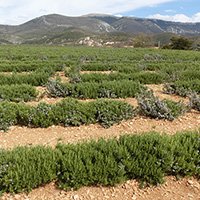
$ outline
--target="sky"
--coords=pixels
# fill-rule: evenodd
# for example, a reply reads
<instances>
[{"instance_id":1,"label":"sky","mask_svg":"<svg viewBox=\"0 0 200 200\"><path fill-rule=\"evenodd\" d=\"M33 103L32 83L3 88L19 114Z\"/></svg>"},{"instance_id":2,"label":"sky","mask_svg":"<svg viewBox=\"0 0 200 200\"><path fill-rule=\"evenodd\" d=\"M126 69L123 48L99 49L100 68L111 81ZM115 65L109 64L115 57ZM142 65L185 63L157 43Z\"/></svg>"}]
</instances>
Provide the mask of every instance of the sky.
<instances>
[{"instance_id":1,"label":"sky","mask_svg":"<svg viewBox=\"0 0 200 200\"><path fill-rule=\"evenodd\" d=\"M0 0L0 24L18 25L28 21L36 17L49 14L61 14L67 16L78 16L87 14L92 13L97 13L110 14L118 16L126 16L148 18L153 18L171 21L186 22L200 22L200 5L199 0Z\"/></svg>"}]
</instances>

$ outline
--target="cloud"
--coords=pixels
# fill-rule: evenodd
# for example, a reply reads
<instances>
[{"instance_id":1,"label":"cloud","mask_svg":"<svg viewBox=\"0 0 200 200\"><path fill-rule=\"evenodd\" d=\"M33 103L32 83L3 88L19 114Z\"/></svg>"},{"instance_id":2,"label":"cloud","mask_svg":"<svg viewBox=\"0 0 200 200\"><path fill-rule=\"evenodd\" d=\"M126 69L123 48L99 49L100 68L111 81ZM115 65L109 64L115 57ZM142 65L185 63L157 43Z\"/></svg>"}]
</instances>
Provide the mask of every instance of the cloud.
<instances>
[{"instance_id":1,"label":"cloud","mask_svg":"<svg viewBox=\"0 0 200 200\"><path fill-rule=\"evenodd\" d=\"M176 11L171 9L168 9L164 11L167 13L176 13Z\"/></svg>"},{"instance_id":2,"label":"cloud","mask_svg":"<svg viewBox=\"0 0 200 200\"><path fill-rule=\"evenodd\" d=\"M153 6L164 3L174 1L176 0L116 0L28 0L30 1L24 0L0 0L0 24L18 24L39 16L46 14L55 13L61 14L69 16L78 16L90 13L95 13L116 14L123 13L134 10L139 8Z\"/></svg>"},{"instance_id":3,"label":"cloud","mask_svg":"<svg viewBox=\"0 0 200 200\"><path fill-rule=\"evenodd\" d=\"M182 22L191 22L195 23L196 22L200 22L200 12L197 13L191 16L188 16L184 14L167 15L156 14L148 16L147 18L158 19L169 21Z\"/></svg>"}]
</instances>

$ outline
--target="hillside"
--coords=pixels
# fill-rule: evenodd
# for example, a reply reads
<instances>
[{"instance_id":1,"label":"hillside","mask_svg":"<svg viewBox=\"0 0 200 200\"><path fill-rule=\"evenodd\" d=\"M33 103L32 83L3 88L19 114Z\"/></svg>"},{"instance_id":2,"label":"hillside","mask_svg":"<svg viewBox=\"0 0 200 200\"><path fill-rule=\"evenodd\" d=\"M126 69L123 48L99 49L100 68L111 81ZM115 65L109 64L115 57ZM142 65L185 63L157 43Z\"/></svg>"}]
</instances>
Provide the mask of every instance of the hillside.
<instances>
[{"instance_id":1,"label":"hillside","mask_svg":"<svg viewBox=\"0 0 200 200\"><path fill-rule=\"evenodd\" d=\"M154 35L157 34L164 34L168 33L179 34L189 36L200 36L200 23L181 23L165 21L153 19L147 19L128 17L118 17L110 15L106 15L92 14L87 15L78 17L69 17L61 15L56 14L52 14L39 17L20 25L15 26L5 25L0 25L0 43L4 44L8 43L12 43L16 44L21 43L44 43L49 44L53 43L57 44L62 43L77 42L81 38L88 36L96 36L108 34L111 35L122 34L133 35L141 33Z\"/></svg>"}]
</instances>

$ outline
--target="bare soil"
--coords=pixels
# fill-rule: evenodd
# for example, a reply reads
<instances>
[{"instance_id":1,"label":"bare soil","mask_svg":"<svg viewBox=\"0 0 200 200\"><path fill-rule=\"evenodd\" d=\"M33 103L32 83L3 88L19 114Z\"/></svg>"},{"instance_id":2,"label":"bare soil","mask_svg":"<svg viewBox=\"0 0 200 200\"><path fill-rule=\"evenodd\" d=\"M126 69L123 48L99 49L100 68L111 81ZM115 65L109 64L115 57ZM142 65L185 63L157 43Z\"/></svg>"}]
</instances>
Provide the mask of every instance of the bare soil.
<instances>
[{"instance_id":1,"label":"bare soil","mask_svg":"<svg viewBox=\"0 0 200 200\"><path fill-rule=\"evenodd\" d=\"M33 145L46 145L55 146L59 142L70 143L74 143L78 142L92 139L96 140L100 138L109 138L118 137L125 134L140 134L144 132L155 131L162 133L170 134L174 134L179 131L194 130L200 131L200 116L198 112L192 111L177 119L171 122L166 120L157 120L139 116L134 118L130 120L124 121L107 129L104 128L97 124L85 125L78 127L72 127L52 126L48 128L32 128L15 126L11 127L8 132L0 132L0 148L13 148L18 146Z\"/></svg>"},{"instance_id":2,"label":"bare soil","mask_svg":"<svg viewBox=\"0 0 200 200\"><path fill-rule=\"evenodd\" d=\"M117 73L117 71L80 71L80 74L106 74Z\"/></svg>"},{"instance_id":3,"label":"bare soil","mask_svg":"<svg viewBox=\"0 0 200 200\"><path fill-rule=\"evenodd\" d=\"M68 82L69 82L69 78L64 75L66 74L62 71L58 71L60 72L56 72L54 77L52 78L55 79L58 77L62 80L60 81L65 83Z\"/></svg>"},{"instance_id":4,"label":"bare soil","mask_svg":"<svg viewBox=\"0 0 200 200\"><path fill-rule=\"evenodd\" d=\"M28 72L24 71L25 72L0 72L0 75L11 75L15 74L20 75L22 74L27 75L32 73L29 71Z\"/></svg>"},{"instance_id":5,"label":"bare soil","mask_svg":"<svg viewBox=\"0 0 200 200\"><path fill-rule=\"evenodd\" d=\"M158 186L145 188L140 190L138 181L133 180L125 182L127 183L117 185L116 187L84 187L76 191L71 191L67 192L57 189L54 183L51 183L47 185L34 190L28 194L22 193L24 194L18 194L14 195L6 194L0 200L123 200L183 200L200 200L200 182L193 178L185 178L177 181L175 177L166 177L166 182L163 184Z\"/></svg>"}]
</instances>

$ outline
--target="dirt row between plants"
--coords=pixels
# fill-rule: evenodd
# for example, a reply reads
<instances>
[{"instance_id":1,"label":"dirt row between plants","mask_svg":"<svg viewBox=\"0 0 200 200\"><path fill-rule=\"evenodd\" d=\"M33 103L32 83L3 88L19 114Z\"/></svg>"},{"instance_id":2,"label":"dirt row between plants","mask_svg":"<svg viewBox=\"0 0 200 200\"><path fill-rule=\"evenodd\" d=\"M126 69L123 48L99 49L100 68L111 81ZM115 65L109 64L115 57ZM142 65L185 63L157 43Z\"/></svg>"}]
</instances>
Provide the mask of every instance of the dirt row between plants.
<instances>
[{"instance_id":1,"label":"dirt row between plants","mask_svg":"<svg viewBox=\"0 0 200 200\"><path fill-rule=\"evenodd\" d=\"M68 81L69 83L69 77L67 77L65 76L65 72L61 71L57 72L56 72L52 79L56 79L57 78L61 80L61 82L67 83Z\"/></svg>"},{"instance_id":2,"label":"dirt row between plants","mask_svg":"<svg viewBox=\"0 0 200 200\"><path fill-rule=\"evenodd\" d=\"M84 187L76 191L69 191L69 192L58 190L53 182L47 185L34 190L28 194L25 193L13 195L9 194L5 194L0 200L123 200L183 200L200 200L200 182L193 178L185 178L177 181L175 177L165 177L166 182L162 185L154 187L149 187L144 189L140 189L137 181L133 180L128 181L122 184L120 184L115 187Z\"/></svg>"},{"instance_id":3,"label":"dirt row between plants","mask_svg":"<svg viewBox=\"0 0 200 200\"><path fill-rule=\"evenodd\" d=\"M74 143L78 142L92 139L96 140L100 138L107 138L118 137L124 134L139 134L143 132L156 131L161 133L174 134L179 131L192 130L196 130L200 129L200 116L198 112L194 111L186 114L171 122L166 120L157 120L139 116L134 118L130 120L124 121L107 129L104 128L97 124L85 125L78 127L72 127L52 126L48 128L32 128L15 126L11 127L8 132L0 132L0 148L13 148L18 146L22 146L29 145L27 146L38 145L46 145L55 146L59 142L70 143Z\"/></svg>"},{"instance_id":4,"label":"dirt row between plants","mask_svg":"<svg viewBox=\"0 0 200 200\"><path fill-rule=\"evenodd\" d=\"M108 74L119 73L117 71L113 71L109 70L107 71L80 71L80 74Z\"/></svg>"},{"instance_id":5,"label":"dirt row between plants","mask_svg":"<svg viewBox=\"0 0 200 200\"><path fill-rule=\"evenodd\" d=\"M16 75L14 74L20 75L24 75L22 74L27 75L33 73L29 71L28 72L24 71L25 72L0 72L0 75Z\"/></svg>"}]
</instances>

